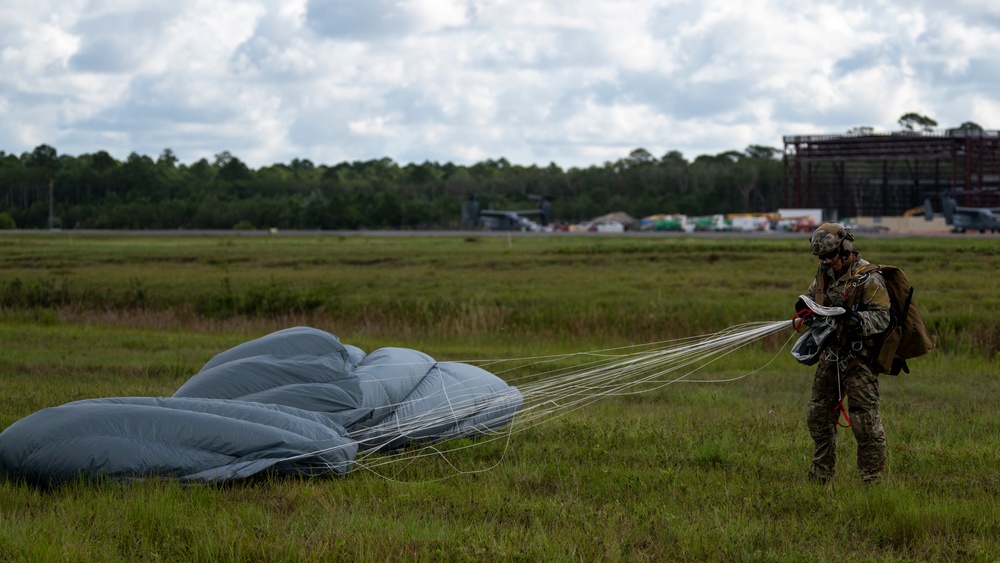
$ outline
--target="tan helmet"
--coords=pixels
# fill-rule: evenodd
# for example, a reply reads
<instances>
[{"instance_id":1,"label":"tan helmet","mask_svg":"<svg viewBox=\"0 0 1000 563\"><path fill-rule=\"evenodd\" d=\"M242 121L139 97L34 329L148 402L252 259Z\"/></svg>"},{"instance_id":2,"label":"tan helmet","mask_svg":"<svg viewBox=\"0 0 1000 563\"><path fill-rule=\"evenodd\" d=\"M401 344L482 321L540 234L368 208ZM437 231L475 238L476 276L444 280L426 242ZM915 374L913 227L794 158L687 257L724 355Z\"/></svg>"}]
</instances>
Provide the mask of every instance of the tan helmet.
<instances>
[{"instance_id":1,"label":"tan helmet","mask_svg":"<svg viewBox=\"0 0 1000 563\"><path fill-rule=\"evenodd\" d=\"M846 254L852 252L854 248L852 244L854 237L850 229L839 223L824 223L817 228L811 237L810 241L812 252L815 256L821 256L837 250L842 254Z\"/></svg>"}]
</instances>

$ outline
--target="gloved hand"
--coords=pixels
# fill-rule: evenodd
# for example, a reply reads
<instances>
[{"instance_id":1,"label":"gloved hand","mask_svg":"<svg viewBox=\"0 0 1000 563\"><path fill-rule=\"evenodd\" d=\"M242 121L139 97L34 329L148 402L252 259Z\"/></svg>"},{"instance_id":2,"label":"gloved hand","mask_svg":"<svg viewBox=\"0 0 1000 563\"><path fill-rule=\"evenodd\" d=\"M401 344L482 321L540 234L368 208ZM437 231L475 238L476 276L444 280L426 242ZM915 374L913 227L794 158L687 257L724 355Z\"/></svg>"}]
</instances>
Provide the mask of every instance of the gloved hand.
<instances>
[{"instance_id":1,"label":"gloved hand","mask_svg":"<svg viewBox=\"0 0 1000 563\"><path fill-rule=\"evenodd\" d=\"M861 319L857 311L849 310L844 313L837 316L838 323L846 330L850 332L860 332L861 328Z\"/></svg>"},{"instance_id":2,"label":"gloved hand","mask_svg":"<svg viewBox=\"0 0 1000 563\"><path fill-rule=\"evenodd\" d=\"M808 307L803 299L801 297L796 301L795 306L794 315L798 315L798 313L804 310L808 310Z\"/></svg>"}]
</instances>

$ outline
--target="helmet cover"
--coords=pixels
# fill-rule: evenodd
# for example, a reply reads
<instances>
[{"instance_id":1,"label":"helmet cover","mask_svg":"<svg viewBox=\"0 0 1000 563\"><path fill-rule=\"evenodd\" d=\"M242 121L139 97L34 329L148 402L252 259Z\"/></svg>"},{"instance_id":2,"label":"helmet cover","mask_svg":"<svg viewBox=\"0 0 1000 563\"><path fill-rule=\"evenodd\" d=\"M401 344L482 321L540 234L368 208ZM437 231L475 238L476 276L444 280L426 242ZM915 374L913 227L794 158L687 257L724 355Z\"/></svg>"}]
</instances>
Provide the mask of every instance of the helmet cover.
<instances>
[{"instance_id":1,"label":"helmet cover","mask_svg":"<svg viewBox=\"0 0 1000 563\"><path fill-rule=\"evenodd\" d=\"M854 237L849 229L839 223L824 223L815 230L810 240L813 255L819 256L840 250L843 246L844 250L853 250L853 245L844 245L845 241L853 241Z\"/></svg>"}]
</instances>

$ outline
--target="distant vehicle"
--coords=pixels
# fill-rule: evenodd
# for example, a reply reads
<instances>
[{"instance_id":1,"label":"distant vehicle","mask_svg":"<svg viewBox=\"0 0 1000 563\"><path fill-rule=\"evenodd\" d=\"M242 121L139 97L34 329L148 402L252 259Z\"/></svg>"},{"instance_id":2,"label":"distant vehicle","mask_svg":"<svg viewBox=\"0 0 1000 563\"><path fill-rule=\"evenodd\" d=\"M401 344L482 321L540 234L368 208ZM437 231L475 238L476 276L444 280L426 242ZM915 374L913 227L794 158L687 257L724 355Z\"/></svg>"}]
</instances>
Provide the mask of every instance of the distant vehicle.
<instances>
[{"instance_id":1,"label":"distant vehicle","mask_svg":"<svg viewBox=\"0 0 1000 563\"><path fill-rule=\"evenodd\" d=\"M653 230L658 231L684 231L684 224L683 220L674 218L658 219L653 225Z\"/></svg>"},{"instance_id":2,"label":"distant vehicle","mask_svg":"<svg viewBox=\"0 0 1000 563\"><path fill-rule=\"evenodd\" d=\"M778 222L780 226L788 232L799 233L812 233L817 226L815 220L811 217L792 217L788 218L784 218Z\"/></svg>"},{"instance_id":3,"label":"distant vehicle","mask_svg":"<svg viewBox=\"0 0 1000 563\"><path fill-rule=\"evenodd\" d=\"M603 221L595 224L596 232L605 233L621 233L625 232L625 227L621 222L615 221Z\"/></svg>"},{"instance_id":4,"label":"distant vehicle","mask_svg":"<svg viewBox=\"0 0 1000 563\"><path fill-rule=\"evenodd\" d=\"M777 214L741 214L729 216L729 220L733 230L746 232L755 231L766 231L771 230L778 220Z\"/></svg>"},{"instance_id":5,"label":"distant vehicle","mask_svg":"<svg viewBox=\"0 0 1000 563\"><path fill-rule=\"evenodd\" d=\"M519 210L495 210L489 198L474 195L470 195L462 205L462 223L486 230L503 231L536 231L548 225L550 217L552 196L543 196L529 195L528 197L539 202L537 209ZM482 209L480 200L486 201L487 209ZM538 217L537 221L528 218L531 217Z\"/></svg>"},{"instance_id":6,"label":"distant vehicle","mask_svg":"<svg viewBox=\"0 0 1000 563\"><path fill-rule=\"evenodd\" d=\"M689 222L693 224L693 230L698 231L723 231L732 230L732 222L724 216L720 214L709 216L691 218Z\"/></svg>"},{"instance_id":7,"label":"distant vehicle","mask_svg":"<svg viewBox=\"0 0 1000 563\"><path fill-rule=\"evenodd\" d=\"M941 195L941 215L945 217L946 224L951 225L954 233L963 233L967 231L978 231L982 234L988 232L997 233L1000 229L1000 207L967 207L959 206L954 196L972 192L957 191L953 194L950 190ZM931 199L927 199L924 206L925 220L932 221L935 215Z\"/></svg>"},{"instance_id":8,"label":"distant vehicle","mask_svg":"<svg viewBox=\"0 0 1000 563\"><path fill-rule=\"evenodd\" d=\"M656 231L683 231L687 216L675 214L658 214L645 217L640 220L639 230L647 231L651 230Z\"/></svg>"}]
</instances>

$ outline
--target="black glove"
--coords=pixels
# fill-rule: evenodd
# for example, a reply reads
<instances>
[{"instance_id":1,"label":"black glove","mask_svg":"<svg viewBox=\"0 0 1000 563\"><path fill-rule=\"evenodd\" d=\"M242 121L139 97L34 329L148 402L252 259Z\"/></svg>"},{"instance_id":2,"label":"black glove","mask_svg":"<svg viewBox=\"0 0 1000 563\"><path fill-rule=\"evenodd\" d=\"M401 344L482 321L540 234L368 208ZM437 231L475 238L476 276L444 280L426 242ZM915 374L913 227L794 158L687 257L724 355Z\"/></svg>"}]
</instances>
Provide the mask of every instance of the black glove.
<instances>
[{"instance_id":1,"label":"black glove","mask_svg":"<svg viewBox=\"0 0 1000 563\"><path fill-rule=\"evenodd\" d=\"M857 311L849 310L844 313L837 316L837 321L843 328L849 332L860 332L861 328L861 319Z\"/></svg>"},{"instance_id":2,"label":"black glove","mask_svg":"<svg viewBox=\"0 0 1000 563\"><path fill-rule=\"evenodd\" d=\"M804 310L808 310L808 307L803 299L800 297L795 304L795 308L794 315L797 316L800 312Z\"/></svg>"}]
</instances>

